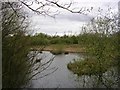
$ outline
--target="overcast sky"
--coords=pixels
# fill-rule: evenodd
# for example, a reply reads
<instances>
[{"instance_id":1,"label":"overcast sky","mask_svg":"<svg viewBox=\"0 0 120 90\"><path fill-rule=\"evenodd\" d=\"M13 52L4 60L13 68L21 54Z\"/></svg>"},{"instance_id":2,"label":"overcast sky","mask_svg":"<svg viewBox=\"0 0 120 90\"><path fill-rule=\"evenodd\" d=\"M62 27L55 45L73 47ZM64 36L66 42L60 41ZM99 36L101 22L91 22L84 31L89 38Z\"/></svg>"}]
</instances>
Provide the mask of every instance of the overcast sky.
<instances>
[{"instance_id":1,"label":"overcast sky","mask_svg":"<svg viewBox=\"0 0 120 90\"><path fill-rule=\"evenodd\" d=\"M74 14L69 12L65 10L59 9L60 13L61 14L57 15L55 19L50 17L45 17L40 15L34 14L30 12L31 15L30 19L30 23L31 21L30 28L34 31L31 33L35 34L33 33L41 33L39 32L45 33L51 35L55 35L57 32L57 35L62 35L66 33L67 34L79 34L81 30L81 26L82 28L83 24L88 23L91 19L93 17L96 15L97 15L97 11L99 7L103 9L104 9L103 13L107 11L108 7L111 7L112 9L112 11L117 12L118 10L118 3L120 0L74 0L75 4L72 6L78 8L78 9L82 7L84 7L88 8L93 7L93 11L87 15ZM69 0L59 0L61 4L62 3L68 3L71 1ZM38 6L34 4L32 7L36 8ZM72 1L73 3L73 0Z\"/></svg>"}]
</instances>

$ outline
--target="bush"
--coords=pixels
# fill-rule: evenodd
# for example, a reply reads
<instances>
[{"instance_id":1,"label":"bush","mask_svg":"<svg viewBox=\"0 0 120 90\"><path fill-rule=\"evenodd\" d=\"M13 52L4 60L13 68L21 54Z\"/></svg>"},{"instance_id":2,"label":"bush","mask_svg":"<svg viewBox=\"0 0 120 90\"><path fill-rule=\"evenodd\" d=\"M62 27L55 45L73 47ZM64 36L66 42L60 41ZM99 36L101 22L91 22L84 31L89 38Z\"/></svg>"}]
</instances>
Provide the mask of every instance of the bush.
<instances>
[{"instance_id":1,"label":"bush","mask_svg":"<svg viewBox=\"0 0 120 90\"><path fill-rule=\"evenodd\" d=\"M36 37L32 37L31 41L31 45L48 45L49 42L48 39L44 38Z\"/></svg>"}]
</instances>

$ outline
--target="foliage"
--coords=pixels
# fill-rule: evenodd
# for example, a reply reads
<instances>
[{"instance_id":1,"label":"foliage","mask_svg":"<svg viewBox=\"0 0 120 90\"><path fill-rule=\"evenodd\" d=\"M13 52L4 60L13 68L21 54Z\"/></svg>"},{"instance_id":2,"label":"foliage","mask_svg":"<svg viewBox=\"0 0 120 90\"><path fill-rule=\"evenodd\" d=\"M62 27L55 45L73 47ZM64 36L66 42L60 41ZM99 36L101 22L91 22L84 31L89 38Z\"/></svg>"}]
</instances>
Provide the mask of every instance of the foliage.
<instances>
[{"instance_id":1,"label":"foliage","mask_svg":"<svg viewBox=\"0 0 120 90\"><path fill-rule=\"evenodd\" d=\"M103 73L108 70L111 66L118 65L117 62L116 58L119 54L119 51L117 50L118 44L119 46L118 39L117 35L115 35L116 31L118 34L118 30L116 18L115 19L114 15L112 16L108 16L111 15L111 12L105 16L101 15L101 14L97 17L92 20L89 24L83 27L83 31L82 38L79 38L82 40L81 44L85 46L86 50L86 51L88 54L88 60L82 61L75 61L74 63L70 63L68 64L68 68L74 72L80 75L84 75L89 74L87 75L95 74L98 78L98 83L103 83ZM107 76L106 81L106 82L109 81ZM119 68L118 69L119 71Z\"/></svg>"},{"instance_id":2,"label":"foliage","mask_svg":"<svg viewBox=\"0 0 120 90\"><path fill-rule=\"evenodd\" d=\"M2 7L3 13L2 11L3 16L2 21L2 53L2 82L3 88L19 88L27 84L28 83L30 74L28 74L31 68L30 63L28 61L28 57L27 57L29 45L29 38L25 36L25 31L26 27L24 23L23 24L24 20L23 18L18 16L19 14L21 17L22 13L21 11L21 13L16 10L16 14L13 10L10 5L11 5L15 8L16 7L15 3L9 3L5 2L7 3L2 3Z\"/></svg>"},{"instance_id":3,"label":"foliage","mask_svg":"<svg viewBox=\"0 0 120 90\"><path fill-rule=\"evenodd\" d=\"M48 45L48 39L44 38L35 37L31 38L31 45L35 46L38 45Z\"/></svg>"},{"instance_id":4,"label":"foliage","mask_svg":"<svg viewBox=\"0 0 120 90\"><path fill-rule=\"evenodd\" d=\"M71 69L71 71L79 76L84 75L90 75L88 76L94 75L98 75L102 73L104 73L110 68L113 66L115 66L115 62L113 61L108 61L110 62L106 61L103 60L101 64L102 67L100 69L100 65L98 61L93 58L87 58L84 60L77 60L72 63L70 62L67 66L70 71Z\"/></svg>"},{"instance_id":5,"label":"foliage","mask_svg":"<svg viewBox=\"0 0 120 90\"><path fill-rule=\"evenodd\" d=\"M31 41L32 39L31 44L32 45L46 45L50 44L48 45L53 44L68 44L66 45L74 44L78 44L79 41L78 36L73 36L75 35L71 36L65 36L67 35L61 36L51 36L41 33L37 34L39 35L31 36Z\"/></svg>"},{"instance_id":6,"label":"foliage","mask_svg":"<svg viewBox=\"0 0 120 90\"><path fill-rule=\"evenodd\" d=\"M28 38L20 36L15 36L10 38L8 38L3 41L3 48L2 46L3 54L3 61L2 63L3 67L2 71L3 69L3 88L15 88L20 87L27 84L29 80L29 75L28 73L30 69L29 62L27 62L28 60L27 56L28 52L28 47L27 49L26 45L28 46L29 44L25 42L28 41Z\"/></svg>"}]
</instances>

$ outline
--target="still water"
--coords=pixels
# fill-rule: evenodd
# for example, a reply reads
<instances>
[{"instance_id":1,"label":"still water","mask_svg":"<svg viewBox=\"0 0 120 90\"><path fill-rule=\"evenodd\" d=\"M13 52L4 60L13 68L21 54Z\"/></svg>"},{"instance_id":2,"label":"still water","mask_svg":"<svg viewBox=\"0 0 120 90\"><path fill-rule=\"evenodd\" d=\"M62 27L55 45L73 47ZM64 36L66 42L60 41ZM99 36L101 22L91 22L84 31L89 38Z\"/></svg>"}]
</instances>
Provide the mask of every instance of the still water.
<instances>
[{"instance_id":1,"label":"still water","mask_svg":"<svg viewBox=\"0 0 120 90\"><path fill-rule=\"evenodd\" d=\"M35 77L34 78L30 83L30 87L35 88L81 88L86 87L91 88L89 87L94 87L94 86L96 82L96 78L93 76L88 76L86 75L78 77L78 76L69 70L67 69L67 65L68 63L73 61L75 59L84 60L84 55L79 53L71 53L64 55L66 54L56 55L56 56L47 51L43 51L43 52L38 54L36 57L37 58L41 58L42 56L42 61L44 62L50 60L53 56L54 58L54 59L48 69L43 72L39 74ZM44 76L45 74L46 76L42 78L40 78L38 77ZM55 71L53 70L57 69L56 71L52 73L50 72ZM99 87L103 87L105 86L101 86ZM47 74L48 74L50 75L47 75ZM51 74L49 74L50 73L51 73Z\"/></svg>"}]
</instances>

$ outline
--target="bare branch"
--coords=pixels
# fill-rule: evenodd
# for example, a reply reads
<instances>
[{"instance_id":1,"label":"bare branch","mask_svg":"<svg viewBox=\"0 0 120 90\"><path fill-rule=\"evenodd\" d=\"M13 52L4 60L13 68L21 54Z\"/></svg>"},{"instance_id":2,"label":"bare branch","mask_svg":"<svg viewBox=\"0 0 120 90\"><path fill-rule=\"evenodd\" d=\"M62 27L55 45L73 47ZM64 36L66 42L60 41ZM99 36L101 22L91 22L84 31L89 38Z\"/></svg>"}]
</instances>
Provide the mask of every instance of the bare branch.
<instances>
[{"instance_id":1,"label":"bare branch","mask_svg":"<svg viewBox=\"0 0 120 90\"><path fill-rule=\"evenodd\" d=\"M64 5L60 4L59 5L59 0L52 0L54 1L50 0L52 1L48 0L43 0L46 2L42 3L44 2L40 2L37 0L36 0L32 2L31 6L33 3L34 2L40 6L38 7L35 9L34 9L29 5L23 1L18 0L21 2L21 3L34 12L38 14L40 14L44 16L49 16L55 18L55 16L59 14L58 10L54 11L56 12L50 11L50 9L51 7L56 7L57 5L57 7L68 11L72 13L77 13L86 15L85 12L90 12L92 9L93 8L89 9L83 8L83 7L78 10L76 9L75 11L75 8L70 9L73 3L73 2L68 3L70 4L62 4ZM45 8L47 7L48 9L46 10ZM50 7L49 9L48 7Z\"/></svg>"},{"instance_id":2,"label":"bare branch","mask_svg":"<svg viewBox=\"0 0 120 90\"><path fill-rule=\"evenodd\" d=\"M46 66L46 67L43 68L42 70L37 72L30 77L29 80L31 80L31 79L40 73L46 70L46 69L49 68L50 65L52 64L52 61L54 60L54 57L51 59L45 64L41 66ZM40 67L40 70L42 67ZM48 64L48 65L47 64ZM47 66L46 65L47 65Z\"/></svg>"},{"instance_id":3,"label":"bare branch","mask_svg":"<svg viewBox=\"0 0 120 90\"><path fill-rule=\"evenodd\" d=\"M78 13L82 14L84 12L81 10L77 11L73 11L68 8L70 7L72 3L70 3L69 7L65 7L60 5L56 2L51 1L47 0L46 1L51 3L55 5L60 8L64 9L72 13Z\"/></svg>"},{"instance_id":4,"label":"bare branch","mask_svg":"<svg viewBox=\"0 0 120 90\"><path fill-rule=\"evenodd\" d=\"M35 79L31 79L34 80L36 80L42 78L43 78L55 72L55 70L56 72L58 68L57 68L51 72L41 76ZM53 68L52 67L52 69L53 69Z\"/></svg>"}]
</instances>

